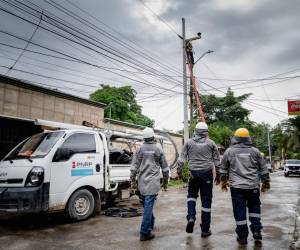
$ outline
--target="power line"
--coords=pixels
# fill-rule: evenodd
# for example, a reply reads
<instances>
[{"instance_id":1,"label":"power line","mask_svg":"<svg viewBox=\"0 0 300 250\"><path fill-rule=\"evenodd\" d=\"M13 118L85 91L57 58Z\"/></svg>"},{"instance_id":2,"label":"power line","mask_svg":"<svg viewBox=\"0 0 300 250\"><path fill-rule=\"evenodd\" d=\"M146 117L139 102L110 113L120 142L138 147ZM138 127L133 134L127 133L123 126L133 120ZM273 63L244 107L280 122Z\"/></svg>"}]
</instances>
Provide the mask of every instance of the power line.
<instances>
[{"instance_id":1,"label":"power line","mask_svg":"<svg viewBox=\"0 0 300 250\"><path fill-rule=\"evenodd\" d=\"M76 60L77 61L93 67L99 68L106 71L122 77L126 78L135 82L140 83L147 86L160 89L163 89L167 91L177 93L182 93L174 90L166 88L153 83L149 83L135 79L132 78L113 71L111 70L102 68L95 64L91 63L85 61L72 56L66 54L62 52L52 49L49 48L39 44L35 43L31 41L30 43L39 47L50 51ZM3 33L18 39L25 41L28 41L25 39L10 33L6 31L0 30L0 33Z\"/></svg>"},{"instance_id":2,"label":"power line","mask_svg":"<svg viewBox=\"0 0 300 250\"><path fill-rule=\"evenodd\" d=\"M68 9L67 9L61 5L51 0L49 0L56 5L49 3L49 1L45 0L44 1L60 10L61 11L66 14L71 13L72 15L68 14L75 19L80 18L80 20L85 20L85 21L87 20L83 19ZM168 79L165 77L169 77L163 73L159 75L156 74L156 76L159 76L165 80L176 82L177 82L176 85L180 85L181 83L181 82L175 79L170 78ZM140 64L147 67L150 69L151 72L160 72L155 69L151 67L149 68L149 66L139 61ZM136 58L129 57L133 60L136 61ZM78 18L74 18L73 14L74 15L76 15L74 16ZM123 55L125 54L123 53L122 53ZM161 67L161 62L160 65ZM57 7L58 6L60 7Z\"/></svg>"},{"instance_id":3,"label":"power line","mask_svg":"<svg viewBox=\"0 0 300 250\"><path fill-rule=\"evenodd\" d=\"M294 76L288 76L286 77L278 77L266 78L262 78L246 79L234 79L218 78L201 77L197 77L200 79L209 80L217 81L221 81L242 82L253 82L264 81L281 80L290 79ZM180 77L179 75L178 77Z\"/></svg>"},{"instance_id":4,"label":"power line","mask_svg":"<svg viewBox=\"0 0 300 250\"><path fill-rule=\"evenodd\" d=\"M63 57L56 56L54 55L41 52L34 51L29 49L19 47L8 44L2 43L0 41L0 45L12 48L19 50L23 50L32 53L45 56L68 61L72 62L81 63L80 61L67 58ZM123 69L98 65L100 67L104 69L107 69L119 71L126 72L134 74L144 74L148 75L148 73L138 72L139 71L134 71ZM44 61L42 61L45 63L48 63ZM0 32L1 34L1 30Z\"/></svg>"},{"instance_id":5,"label":"power line","mask_svg":"<svg viewBox=\"0 0 300 250\"><path fill-rule=\"evenodd\" d=\"M109 79L109 81L105 80L105 83L109 83L111 80L115 81L115 80L111 78L108 78L103 76L99 76L91 73L87 73L77 69L75 70L72 68L57 64L35 58L34 58L27 56L23 56L23 58L26 58L32 61L39 62L59 68L65 69L72 72L80 73L86 75L97 77L97 78L95 78L87 77L80 75L76 74L76 75L81 77L87 79L98 81L99 81L98 77L99 78L108 79ZM38 67L44 68L49 70L49 68L43 67L40 65L29 63L24 61L23 63L28 63L26 64L32 65ZM9 53L18 54L13 52L1 49L0 50L0 51L4 51L8 53ZM7 56L5 57L12 60L16 60ZM60 71L56 70L56 71L61 72L63 71ZM115 84L117 82L114 82L114 83ZM2 45L1 42L0 45ZM50 53L49 56L51 56ZM130 84L132 83L127 83ZM63 57L62 59L64 59ZM74 62L76 62L75 60ZM52 70L51 68L50 70ZM74 73L73 75L75 75Z\"/></svg>"},{"instance_id":6,"label":"power line","mask_svg":"<svg viewBox=\"0 0 300 250\"><path fill-rule=\"evenodd\" d=\"M291 77L286 79L273 82L262 84L257 85L253 86L244 87L234 88L232 89L235 90L248 89L255 88L263 86L265 86L277 84L289 81L300 77L300 76L293 76L295 77Z\"/></svg>"},{"instance_id":7,"label":"power line","mask_svg":"<svg viewBox=\"0 0 300 250\"><path fill-rule=\"evenodd\" d=\"M224 86L226 87L221 87L218 89L231 88L236 86L245 85L256 83L260 81L266 81L278 79L277 78L277 76L284 75L296 72L300 70L300 69L295 69L297 70L293 70L278 74L268 77L265 78L255 79L245 82L229 85ZM263 84L263 86L275 84L298 78L300 77L300 75L294 75L296 76L291 76L283 78L278 78L279 79L281 80L277 81ZM261 83L260 85L251 86L247 86L238 88L234 88L234 90L243 89L247 89L252 88L261 87Z\"/></svg>"},{"instance_id":8,"label":"power line","mask_svg":"<svg viewBox=\"0 0 300 250\"><path fill-rule=\"evenodd\" d=\"M70 38L58 33L55 31L48 28L42 27L44 29L56 35L62 36L62 37L75 43L85 47L86 48L93 50L93 51L109 58L117 61L121 63L134 68L137 69L137 68L133 66L123 62L115 58L113 58L88 46L84 44L78 42L73 39ZM115 53L108 50L100 46L98 46L94 43L90 41L87 41L85 38L79 37L73 33L69 33L71 32L64 29L63 30L68 33L80 39L90 43L98 48L99 48L105 51L114 55L115 56L117 56ZM30 23L32 23L32 22L9 11L7 10L3 10L2 8L2 10L19 18ZM44 14L45 17L50 18L50 19L55 21L57 22L59 21L55 20L47 15L48 14ZM129 61L129 63L133 64L139 67L142 67L134 62L130 61ZM120 58L126 61L128 61L126 58L118 56ZM62 29L62 28L63 27L55 25L59 28ZM74 30L75 29L68 26L68 28ZM155 70L156 69L150 68L151 70ZM92 38L88 36L91 40ZM103 42L99 42L102 44L103 44ZM63 25L65 26L65 22ZM171 80L173 79L169 79L167 80ZM178 81L180 84L182 83ZM1 0L4 1L6 0Z\"/></svg>"},{"instance_id":9,"label":"power line","mask_svg":"<svg viewBox=\"0 0 300 250\"><path fill-rule=\"evenodd\" d=\"M50 0L53 4L46 0L43 0L52 6L56 8L66 14L70 16L76 20L78 20L78 18L83 21L87 22L89 22L74 13L68 9L59 4L54 2L55 1ZM138 61L139 63L140 64L149 68L148 70L147 68L148 72L150 68L151 72L160 72L155 69L145 64L140 61ZM158 76L166 78L167 77L164 73L162 73ZM166 79L169 80L175 81L179 82L180 85L182 83L180 82L175 79ZM133 58L129 56L134 62L137 61L136 58ZM115 51L117 51L114 49L110 46L106 46ZM87 26L91 28L95 31L94 27L92 27L89 25ZM104 42L102 40L101 44L105 46ZM120 53L123 55L127 55L125 53L119 52ZM118 41L119 44L123 45L123 44ZM160 61L159 64L160 62L159 66L162 66ZM93 37L89 36L90 39L92 39L92 38ZM78 28L79 27L76 27L76 32ZM65 29L65 31L69 33L69 31L66 31ZM96 39L94 38L93 38L94 41ZM48 17L52 19L54 18ZM73 31L75 30L73 29L72 29ZM136 65L135 62L134 64ZM74 16L75 14L75 18ZM70 28L69 26L68 28ZM98 31L97 29L96 31ZM69 14L70 13L72 14Z\"/></svg>"},{"instance_id":10,"label":"power line","mask_svg":"<svg viewBox=\"0 0 300 250\"><path fill-rule=\"evenodd\" d=\"M266 107L261 107L259 106L255 103L250 103L248 102L247 104L256 108L263 111L268 112L266 113L271 114L278 117L286 118L285 116L281 115L280 115L269 110L268 109L270 109L271 108L264 106ZM265 109L265 108L269 108L267 109Z\"/></svg>"},{"instance_id":11,"label":"power line","mask_svg":"<svg viewBox=\"0 0 300 250\"><path fill-rule=\"evenodd\" d=\"M139 48L138 49L134 47L124 41L120 40L119 44L122 46L126 45L125 47L131 51L139 55L143 54L142 55L147 58L151 61L152 60L158 63L159 63L169 70L174 72L178 72L168 65L170 64L166 62L162 64L163 59L159 56L155 55L158 59L157 59L152 56L154 51L150 51L147 49L138 44L134 41L125 36L121 33L105 23L98 18L92 15L87 11L83 9L74 3L68 0L64 0L67 2L71 5L97 22L103 25L117 34L124 39L128 41L134 45ZM108 36L113 38L119 40L118 38L86 20L88 22L95 27L103 32L104 32L109 35ZM139 49L143 49L142 50L146 51L151 54L150 55L140 50ZM114 40L113 40L113 41L117 42Z\"/></svg>"},{"instance_id":12,"label":"power line","mask_svg":"<svg viewBox=\"0 0 300 250\"><path fill-rule=\"evenodd\" d=\"M18 69L15 68L11 70L13 70L19 72L28 74L41 77L48 79L61 81L72 84L82 86L94 88L95 88L99 87L95 85L85 84L81 83L58 78L45 75L31 72ZM9 68L9 67L2 65L0 65L1 68Z\"/></svg>"},{"instance_id":13,"label":"power line","mask_svg":"<svg viewBox=\"0 0 300 250\"><path fill-rule=\"evenodd\" d=\"M9 77L15 79L19 81L25 82L35 85L44 87L47 86L45 87L50 87L52 91L53 90L58 91L58 89L66 90L70 90L76 92L78 95L78 89L67 87L63 86L65 87L61 87L50 85L51 84L42 83L35 81L31 81L20 78L19 77L17 78ZM82 90L80 89L81 92L86 92L84 93L90 94L91 92L84 90ZM1 77L1 73L0 75ZM3 74L2 76L4 76ZM62 92L61 90L60 92Z\"/></svg>"},{"instance_id":14,"label":"power line","mask_svg":"<svg viewBox=\"0 0 300 250\"><path fill-rule=\"evenodd\" d=\"M33 32L26 44L24 48L21 52L20 54L12 66L10 67L6 73L6 75L8 75L10 71L11 70L12 70L22 56L29 45L31 41L36 33L39 27L42 20L42 15L43 15L42 13L40 19Z\"/></svg>"},{"instance_id":15,"label":"power line","mask_svg":"<svg viewBox=\"0 0 300 250\"><path fill-rule=\"evenodd\" d=\"M180 37L180 36L174 28L161 17L152 10L149 6L145 4L143 0L139 0L145 7L147 9L163 23L173 32L178 36Z\"/></svg>"},{"instance_id":16,"label":"power line","mask_svg":"<svg viewBox=\"0 0 300 250\"><path fill-rule=\"evenodd\" d=\"M61 71L61 70L44 67L40 65L35 64L26 62L20 62L20 64L31 65L40 68L52 71L66 74L66 73L65 71ZM61 66L56 64L50 63L36 59L31 59L33 60L41 62L61 68L66 69L73 72L79 72L83 73L83 72L76 70L76 71L71 69L67 67ZM68 75L79 77L86 79L95 81L99 81L99 80L95 78L87 77L77 74L71 73L67 73ZM10 60L14 60L13 58L6 56L3 58L6 58ZM154 93L138 93L141 94L148 94L152 95ZM165 94L157 94L154 96L160 96ZM65 81L64 79L63 79L58 79L56 80ZM82 85L85 86L84 84L78 83L78 85ZM148 99L148 97L144 98L140 100ZM47 77L45 76L37 75L41 77ZM29 74L31 74L31 72L30 72L25 72ZM38 74L40 73L36 73L34 74ZM87 93L91 93L90 91ZM0 56L1 57L3 57L4 56ZM97 88L97 86L94 87ZM72 83L74 83L73 81ZM74 88L73 90L75 90ZM77 88L76 90L78 90Z\"/></svg>"},{"instance_id":17,"label":"power line","mask_svg":"<svg viewBox=\"0 0 300 250\"><path fill-rule=\"evenodd\" d=\"M269 107L264 105L258 104L248 100L245 100L245 102L252 106L255 105L260 107L269 109L273 111L277 111L285 114L287 113L283 111L278 109L272 108ZM204 84L219 92L220 92L226 95L226 92L223 91L205 82L201 81ZM268 111L268 112L273 114L277 116L279 115L272 112ZM281 117L283 117L282 115Z\"/></svg>"}]
</instances>

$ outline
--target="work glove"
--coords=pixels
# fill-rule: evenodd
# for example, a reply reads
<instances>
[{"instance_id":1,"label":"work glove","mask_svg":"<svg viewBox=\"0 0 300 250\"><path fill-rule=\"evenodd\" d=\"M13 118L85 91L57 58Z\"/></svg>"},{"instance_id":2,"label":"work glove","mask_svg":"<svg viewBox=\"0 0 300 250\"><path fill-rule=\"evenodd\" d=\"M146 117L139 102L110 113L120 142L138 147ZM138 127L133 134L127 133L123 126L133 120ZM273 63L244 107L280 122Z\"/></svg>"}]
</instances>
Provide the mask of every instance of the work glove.
<instances>
[{"instance_id":1,"label":"work glove","mask_svg":"<svg viewBox=\"0 0 300 250\"><path fill-rule=\"evenodd\" d=\"M222 192L228 192L229 185L229 181L227 180L222 180L221 183L221 188Z\"/></svg>"},{"instance_id":2,"label":"work glove","mask_svg":"<svg viewBox=\"0 0 300 250\"><path fill-rule=\"evenodd\" d=\"M168 179L163 179L162 186L163 191L167 191L168 183Z\"/></svg>"},{"instance_id":3,"label":"work glove","mask_svg":"<svg viewBox=\"0 0 300 250\"><path fill-rule=\"evenodd\" d=\"M178 179L182 179L182 170L178 168L177 169L177 177Z\"/></svg>"},{"instance_id":4,"label":"work glove","mask_svg":"<svg viewBox=\"0 0 300 250\"><path fill-rule=\"evenodd\" d=\"M135 179L136 178L132 178L131 180L131 184L130 191L129 189L130 194L135 195L137 191L138 187L137 183Z\"/></svg>"},{"instance_id":5,"label":"work glove","mask_svg":"<svg viewBox=\"0 0 300 250\"><path fill-rule=\"evenodd\" d=\"M220 178L220 174L218 173L216 173L216 176L214 181L215 185L219 185L221 181Z\"/></svg>"},{"instance_id":6,"label":"work glove","mask_svg":"<svg viewBox=\"0 0 300 250\"><path fill-rule=\"evenodd\" d=\"M262 192L266 192L266 191L270 190L270 181L268 180L264 180L263 182L262 180L261 191Z\"/></svg>"}]
</instances>

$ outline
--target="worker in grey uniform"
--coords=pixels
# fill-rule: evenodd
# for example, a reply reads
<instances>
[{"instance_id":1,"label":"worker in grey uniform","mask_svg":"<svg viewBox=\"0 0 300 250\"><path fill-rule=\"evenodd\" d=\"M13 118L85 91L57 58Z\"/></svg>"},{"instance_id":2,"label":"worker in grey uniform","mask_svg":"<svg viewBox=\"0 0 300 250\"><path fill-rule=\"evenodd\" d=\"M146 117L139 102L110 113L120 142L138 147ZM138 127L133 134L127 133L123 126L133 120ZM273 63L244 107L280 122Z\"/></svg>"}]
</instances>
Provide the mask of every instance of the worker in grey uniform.
<instances>
[{"instance_id":1,"label":"worker in grey uniform","mask_svg":"<svg viewBox=\"0 0 300 250\"><path fill-rule=\"evenodd\" d=\"M178 160L178 167L177 172L179 177L182 176L182 170L185 162L188 162L190 177L188 185L187 206L187 220L186 233L193 233L194 224L196 219L196 201L200 189L200 196L202 205L201 212L201 222L200 226L202 231L201 236L203 237L207 237L211 235L210 225L211 219L212 190L213 188L213 165L216 169L215 183L218 185L220 181L219 177L220 159L219 152L215 142L208 138L208 128L207 124L203 122L199 122L196 126L193 138L188 140L184 145L179 159Z\"/></svg>"},{"instance_id":2,"label":"worker in grey uniform","mask_svg":"<svg viewBox=\"0 0 300 250\"><path fill-rule=\"evenodd\" d=\"M232 140L232 144L225 152L222 159L222 166L220 171L221 185L222 191L228 191L229 184L230 186L234 217L236 221L236 225L237 241L241 244L247 244L248 231L247 220L247 207L248 209L248 214L251 225L250 226L254 240L262 240L261 229L262 231L261 216L260 187L260 183L262 181L261 192L264 192L270 189L270 179L268 170L265 162L259 150L253 146L248 130L244 128L241 128L236 131Z\"/></svg>"},{"instance_id":3,"label":"worker in grey uniform","mask_svg":"<svg viewBox=\"0 0 300 250\"><path fill-rule=\"evenodd\" d=\"M151 240L156 236L152 232L154 226L155 218L153 214L153 209L154 205L157 195L161 188L160 181L160 174L162 169L163 181L163 186L165 190L167 187L170 169L169 168L161 146L156 143L154 136L154 132L152 128L145 128L143 131L143 138L144 142L136 153L134 157L131 169L131 175L132 187L134 190L136 183L136 177L137 175L138 187L142 201L144 209L143 217L141 226L140 231L140 241Z\"/></svg>"}]
</instances>

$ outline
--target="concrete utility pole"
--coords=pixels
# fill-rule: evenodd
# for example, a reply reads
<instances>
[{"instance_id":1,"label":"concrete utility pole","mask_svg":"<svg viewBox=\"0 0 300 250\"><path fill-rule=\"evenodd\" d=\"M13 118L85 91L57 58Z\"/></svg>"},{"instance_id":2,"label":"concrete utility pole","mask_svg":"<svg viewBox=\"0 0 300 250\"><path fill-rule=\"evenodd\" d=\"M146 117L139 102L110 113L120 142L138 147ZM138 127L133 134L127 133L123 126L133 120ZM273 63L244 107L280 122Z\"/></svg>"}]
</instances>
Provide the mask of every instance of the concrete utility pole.
<instances>
[{"instance_id":1,"label":"concrete utility pole","mask_svg":"<svg viewBox=\"0 0 300 250\"><path fill-rule=\"evenodd\" d=\"M182 18L182 38L183 56L183 103L184 121L184 142L186 142L187 141L189 137L188 124L188 114L187 95L187 84L186 65L186 48L185 29L185 20L186 19Z\"/></svg>"},{"instance_id":2,"label":"concrete utility pole","mask_svg":"<svg viewBox=\"0 0 300 250\"><path fill-rule=\"evenodd\" d=\"M272 156L271 147L270 134L269 129L267 129L268 141L269 154L271 166L272 166Z\"/></svg>"}]
</instances>

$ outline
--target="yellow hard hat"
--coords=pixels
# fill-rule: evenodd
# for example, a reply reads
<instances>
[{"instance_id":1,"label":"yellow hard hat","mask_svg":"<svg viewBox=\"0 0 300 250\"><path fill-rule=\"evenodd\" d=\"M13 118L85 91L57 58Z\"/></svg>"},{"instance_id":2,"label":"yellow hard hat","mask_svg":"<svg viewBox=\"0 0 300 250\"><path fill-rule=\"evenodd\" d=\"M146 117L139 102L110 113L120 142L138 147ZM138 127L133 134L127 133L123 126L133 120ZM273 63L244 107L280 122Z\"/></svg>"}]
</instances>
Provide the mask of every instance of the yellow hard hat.
<instances>
[{"instance_id":1,"label":"yellow hard hat","mask_svg":"<svg viewBox=\"0 0 300 250\"><path fill-rule=\"evenodd\" d=\"M245 138L250 136L249 131L245 128L240 128L236 130L234 135L237 137L240 137Z\"/></svg>"},{"instance_id":2,"label":"yellow hard hat","mask_svg":"<svg viewBox=\"0 0 300 250\"><path fill-rule=\"evenodd\" d=\"M263 158L264 156L266 155L262 152L260 153Z\"/></svg>"}]
</instances>

